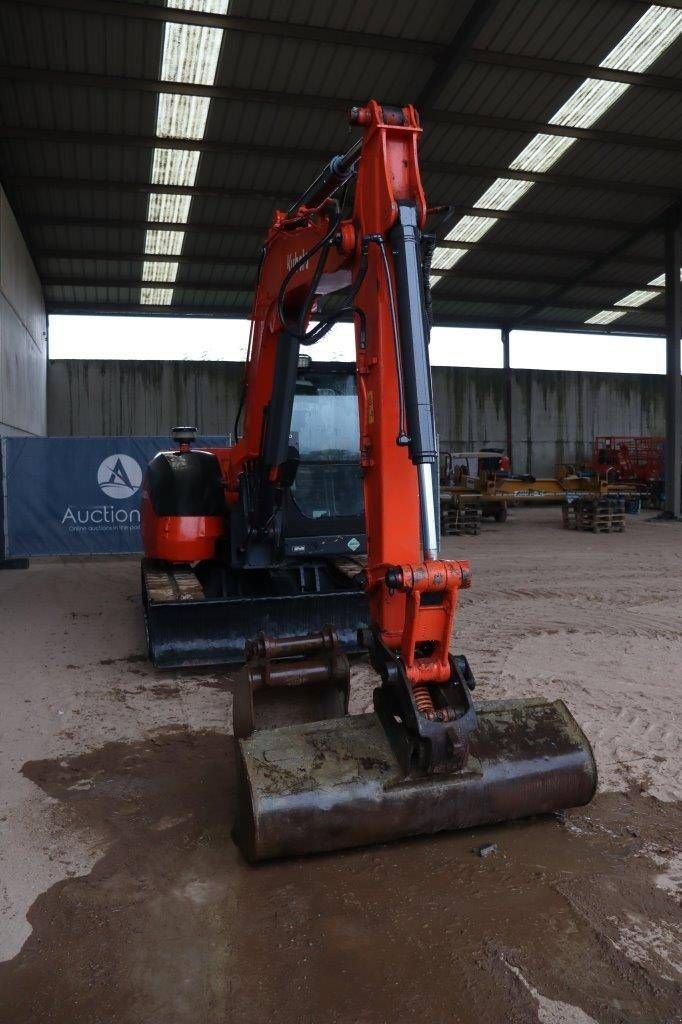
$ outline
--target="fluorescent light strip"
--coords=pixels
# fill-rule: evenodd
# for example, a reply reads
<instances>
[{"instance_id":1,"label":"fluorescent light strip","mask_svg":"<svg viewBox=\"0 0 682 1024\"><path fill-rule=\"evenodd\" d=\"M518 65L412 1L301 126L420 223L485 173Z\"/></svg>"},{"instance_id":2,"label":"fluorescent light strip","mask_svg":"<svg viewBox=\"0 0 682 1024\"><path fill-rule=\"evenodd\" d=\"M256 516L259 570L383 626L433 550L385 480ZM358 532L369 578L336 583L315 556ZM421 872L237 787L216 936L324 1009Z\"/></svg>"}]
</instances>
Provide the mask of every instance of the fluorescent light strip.
<instances>
[{"instance_id":1,"label":"fluorescent light strip","mask_svg":"<svg viewBox=\"0 0 682 1024\"><path fill-rule=\"evenodd\" d=\"M630 71L644 72L682 33L682 10L653 6L647 9L643 15L601 62L599 66ZM549 120L550 124L572 127L590 127L631 87L625 83L609 82L589 78L584 80ZM578 139L537 133L510 164L510 169L540 173L550 169ZM502 177L497 179L473 205L488 208L509 209L534 186L532 182L516 182ZM470 234L465 221L472 219L464 216L446 235L447 240L477 241L497 223L498 218L482 219L477 231ZM458 254L448 262L437 263L446 250L436 248L434 266L454 266L466 251L449 250Z\"/></svg>"},{"instance_id":2,"label":"fluorescent light strip","mask_svg":"<svg viewBox=\"0 0 682 1024\"><path fill-rule=\"evenodd\" d=\"M165 22L160 79L167 81L214 85L223 36L223 29ZM182 138L198 142L204 137L210 104L210 98L161 93L158 98L156 134L159 138ZM198 150L171 150L160 146L153 151L151 182L157 184L191 188L196 183L200 154ZM148 202L147 220L160 223L186 223L189 219L191 195L151 193ZM181 255L184 239L184 231L166 231L149 229L145 237L145 254L177 256ZM179 267L177 261L159 262L145 261L143 265L143 282L175 283ZM226 14L231 0L166 0L166 7L207 13ZM172 303L173 289L141 287L141 304L168 305Z\"/></svg>"}]
</instances>

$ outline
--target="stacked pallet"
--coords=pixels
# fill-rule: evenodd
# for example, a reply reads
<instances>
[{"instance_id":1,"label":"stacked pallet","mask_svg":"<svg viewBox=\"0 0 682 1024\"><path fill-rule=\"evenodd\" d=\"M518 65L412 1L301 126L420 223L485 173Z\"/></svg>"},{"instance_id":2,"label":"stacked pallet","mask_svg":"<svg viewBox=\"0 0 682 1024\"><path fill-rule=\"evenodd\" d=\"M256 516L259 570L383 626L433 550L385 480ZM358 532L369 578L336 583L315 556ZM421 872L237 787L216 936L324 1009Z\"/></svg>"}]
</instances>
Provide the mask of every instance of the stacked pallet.
<instances>
[{"instance_id":1,"label":"stacked pallet","mask_svg":"<svg viewBox=\"0 0 682 1024\"><path fill-rule=\"evenodd\" d=\"M468 504L461 504L457 502L441 506L441 535L446 536L458 536L464 534L478 535L479 530L480 517L479 511L475 506Z\"/></svg>"},{"instance_id":2,"label":"stacked pallet","mask_svg":"<svg viewBox=\"0 0 682 1024\"><path fill-rule=\"evenodd\" d=\"M564 504L562 508L564 528L595 532L622 532L625 524L625 498L612 496L585 496Z\"/></svg>"}]
</instances>

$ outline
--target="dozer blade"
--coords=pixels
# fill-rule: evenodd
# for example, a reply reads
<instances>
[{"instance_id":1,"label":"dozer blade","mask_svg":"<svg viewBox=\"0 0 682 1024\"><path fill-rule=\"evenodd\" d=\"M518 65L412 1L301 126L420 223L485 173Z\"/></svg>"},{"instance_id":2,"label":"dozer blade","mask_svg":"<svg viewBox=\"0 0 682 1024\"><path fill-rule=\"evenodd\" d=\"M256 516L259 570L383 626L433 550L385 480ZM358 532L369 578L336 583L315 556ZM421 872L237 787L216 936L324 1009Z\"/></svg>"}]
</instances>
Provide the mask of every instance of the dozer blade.
<instances>
[{"instance_id":1,"label":"dozer blade","mask_svg":"<svg viewBox=\"0 0 682 1024\"><path fill-rule=\"evenodd\" d=\"M375 713L261 730L236 740L241 802L234 837L246 857L253 861L334 850L510 820L586 804L596 791L596 768L590 744L562 701L523 699L477 704L478 727L470 738L469 756L463 769L449 774L425 774L420 777L405 777Z\"/></svg>"},{"instance_id":2,"label":"dozer blade","mask_svg":"<svg viewBox=\"0 0 682 1024\"><path fill-rule=\"evenodd\" d=\"M166 668L208 665L238 665L244 663L244 640L260 630L275 636L316 632L333 620L339 639L347 654L360 652L357 637L358 628L368 622L368 607L365 592L355 587L305 594L205 598L190 570L180 572L158 571L143 565L142 588L147 643L150 659L155 666Z\"/></svg>"}]
</instances>

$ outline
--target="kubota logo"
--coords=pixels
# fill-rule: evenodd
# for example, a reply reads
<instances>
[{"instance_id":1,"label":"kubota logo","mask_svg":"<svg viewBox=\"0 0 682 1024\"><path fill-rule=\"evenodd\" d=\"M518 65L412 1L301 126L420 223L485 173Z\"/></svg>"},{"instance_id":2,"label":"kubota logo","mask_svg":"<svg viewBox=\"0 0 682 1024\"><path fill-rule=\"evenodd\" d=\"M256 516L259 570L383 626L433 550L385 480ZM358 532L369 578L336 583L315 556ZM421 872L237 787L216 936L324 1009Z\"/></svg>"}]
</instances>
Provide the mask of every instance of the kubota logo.
<instances>
[{"instance_id":1,"label":"kubota logo","mask_svg":"<svg viewBox=\"0 0 682 1024\"><path fill-rule=\"evenodd\" d=\"M101 462L97 472L97 480L102 491L109 497L117 499L123 499L128 498L135 494L142 482L142 469L135 459L128 455L119 453L108 456Z\"/></svg>"}]
</instances>

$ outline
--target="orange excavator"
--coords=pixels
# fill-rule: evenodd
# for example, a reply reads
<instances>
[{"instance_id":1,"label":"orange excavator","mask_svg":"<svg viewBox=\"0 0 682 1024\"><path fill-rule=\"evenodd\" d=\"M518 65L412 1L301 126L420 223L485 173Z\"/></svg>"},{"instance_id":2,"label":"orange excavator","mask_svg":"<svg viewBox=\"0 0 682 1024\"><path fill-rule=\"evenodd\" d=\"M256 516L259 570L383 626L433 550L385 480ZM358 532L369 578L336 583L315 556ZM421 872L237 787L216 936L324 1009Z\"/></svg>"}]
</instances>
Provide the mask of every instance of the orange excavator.
<instances>
[{"instance_id":1,"label":"orange excavator","mask_svg":"<svg viewBox=\"0 0 682 1024\"><path fill-rule=\"evenodd\" d=\"M377 680L371 713L348 715L349 661L332 622L301 635L286 635L254 613L245 634L245 663L234 684L234 722L240 805L234 836L250 860L324 851L544 813L589 802L597 782L591 746L563 703L533 698L473 703L474 677L466 658L450 651L459 591L472 583L469 562L439 553L437 448L428 347L430 320L429 264L434 242L426 229L429 216L417 159L421 127L414 107L387 107L371 101L350 111L350 123L362 129L360 141L330 163L288 212L276 212L266 240L252 314L253 335L246 367L243 434L233 447L199 452L181 439L181 451L155 457L144 490L143 531L148 559L180 564L219 558L236 576L291 565L297 555L283 545L288 504L301 465L290 427L302 347L314 343L341 317L355 323L359 458L363 488L367 559L359 578L366 604L357 604L358 646L367 650ZM189 491L187 507L209 509L213 515L183 515L179 493ZM196 457L189 479L181 463L190 457ZM353 189L348 215L342 212Z\"/></svg>"}]
</instances>

